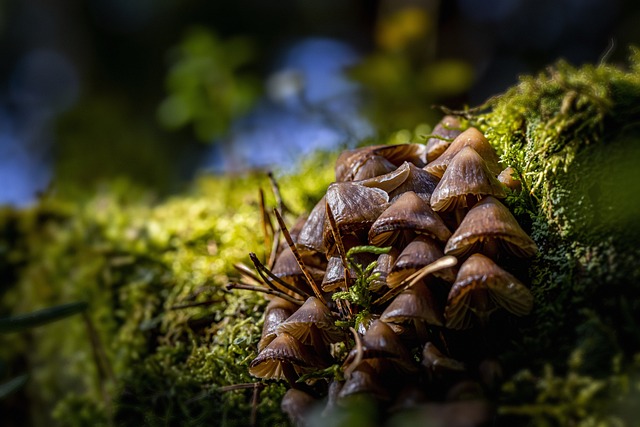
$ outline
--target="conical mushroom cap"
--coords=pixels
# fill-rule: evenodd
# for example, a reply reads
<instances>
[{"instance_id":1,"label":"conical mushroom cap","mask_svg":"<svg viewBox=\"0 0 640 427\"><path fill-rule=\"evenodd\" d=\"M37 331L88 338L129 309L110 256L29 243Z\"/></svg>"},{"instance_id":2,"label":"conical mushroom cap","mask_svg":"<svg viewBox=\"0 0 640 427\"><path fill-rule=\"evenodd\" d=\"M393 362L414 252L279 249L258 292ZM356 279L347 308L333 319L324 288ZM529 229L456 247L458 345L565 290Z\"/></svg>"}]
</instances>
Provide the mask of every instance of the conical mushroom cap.
<instances>
[{"instance_id":1,"label":"conical mushroom cap","mask_svg":"<svg viewBox=\"0 0 640 427\"><path fill-rule=\"evenodd\" d=\"M265 319L263 323L261 338L258 344L258 351L260 351L266 347L276 336L276 328L282 323L296 310L297 306L281 298L276 297L270 301L265 310Z\"/></svg>"},{"instance_id":2,"label":"conical mushroom cap","mask_svg":"<svg viewBox=\"0 0 640 427\"><path fill-rule=\"evenodd\" d=\"M508 188L513 191L520 191L522 187L522 183L517 179L516 170L512 167L507 167L497 177L498 181Z\"/></svg>"},{"instance_id":3,"label":"conical mushroom cap","mask_svg":"<svg viewBox=\"0 0 640 427\"><path fill-rule=\"evenodd\" d=\"M471 146L465 146L453 157L431 197L431 206L436 211L449 211L468 207L467 198L473 198L473 204L480 198L488 195L500 198L506 197L506 193L500 182L491 173L482 157Z\"/></svg>"},{"instance_id":4,"label":"conical mushroom cap","mask_svg":"<svg viewBox=\"0 0 640 427\"><path fill-rule=\"evenodd\" d=\"M347 379L341 389L338 395L339 402L352 396L365 393L370 396L380 401L385 401L390 400L391 396L386 386L381 382L379 373L366 361L363 361L351 374Z\"/></svg>"},{"instance_id":5,"label":"conical mushroom cap","mask_svg":"<svg viewBox=\"0 0 640 427\"><path fill-rule=\"evenodd\" d=\"M496 307L501 307L515 315L522 316L529 314L533 306L533 297L528 288L512 275L501 268L490 259L480 254L473 254L461 265L457 278L450 291L445 310L446 326L451 329L464 329L470 326L473 313L481 317L487 317Z\"/></svg>"},{"instance_id":6,"label":"conical mushroom cap","mask_svg":"<svg viewBox=\"0 0 640 427\"><path fill-rule=\"evenodd\" d=\"M413 192L410 191L403 194L397 199L383 212L379 216L373 224L369 232L369 243L380 247L393 242L397 236L398 232L407 230L431 236L444 243L451 235L451 233L442 220L431 208L427 203Z\"/></svg>"},{"instance_id":7,"label":"conical mushroom cap","mask_svg":"<svg viewBox=\"0 0 640 427\"><path fill-rule=\"evenodd\" d=\"M312 292L298 263L293 253L289 247L287 247L281 251L276 260L272 273L276 276L284 281L305 292L311 294ZM308 271L316 282L320 282L325 272L317 267L307 266ZM290 290L282 287L276 281L272 284L282 291L288 294L292 294Z\"/></svg>"},{"instance_id":8,"label":"conical mushroom cap","mask_svg":"<svg viewBox=\"0 0 640 427\"><path fill-rule=\"evenodd\" d=\"M355 181L367 179L386 174L398 168L392 163L383 157L378 155L372 155L363 162L357 165L358 166L353 172L353 177L352 181Z\"/></svg>"},{"instance_id":9,"label":"conical mushroom cap","mask_svg":"<svg viewBox=\"0 0 640 427\"><path fill-rule=\"evenodd\" d=\"M349 182L343 183L334 183L329 186L326 196L327 208L330 208L339 231L342 236L349 233L355 233L368 230L373 223L384 210L387 206L388 196L386 192L377 188L372 188ZM332 248L335 243L328 219L325 222L323 239L328 252L332 254Z\"/></svg>"},{"instance_id":10,"label":"conical mushroom cap","mask_svg":"<svg viewBox=\"0 0 640 427\"><path fill-rule=\"evenodd\" d=\"M451 144L453 139L454 139L461 134L460 123L456 117L447 115L436 125L432 133L433 135L437 135L446 139L441 139L435 136L433 136L427 140L426 146L427 156L427 161L432 162L442 154Z\"/></svg>"},{"instance_id":11,"label":"conical mushroom cap","mask_svg":"<svg viewBox=\"0 0 640 427\"><path fill-rule=\"evenodd\" d=\"M420 320L425 322L430 325L444 326L444 319L441 305L426 284L420 282L399 294L389 305L382 314L380 319L385 322L398 323L402 323L411 320Z\"/></svg>"},{"instance_id":12,"label":"conical mushroom cap","mask_svg":"<svg viewBox=\"0 0 640 427\"><path fill-rule=\"evenodd\" d=\"M487 242L498 242L501 248L507 252L519 257L532 257L537 251L537 246L519 225L509 210L495 198L489 196L477 203L466 215L458 228L447 242L445 249L445 254L459 257L463 257L472 252L479 252Z\"/></svg>"},{"instance_id":13,"label":"conical mushroom cap","mask_svg":"<svg viewBox=\"0 0 640 427\"><path fill-rule=\"evenodd\" d=\"M344 337L342 331L336 326L333 318L327 306L321 302L315 297L309 297L301 307L297 310L287 319L277 327L277 334L289 334L304 344L312 344L312 328L317 328L324 344L341 341Z\"/></svg>"},{"instance_id":14,"label":"conical mushroom cap","mask_svg":"<svg viewBox=\"0 0 640 427\"><path fill-rule=\"evenodd\" d=\"M425 168L428 172L438 177L442 177L448 165L455 155L463 148L470 145L485 161L491 173L496 176L500 173L501 169L499 165L499 159L495 151L481 132L472 127L461 133L451 144L444 153L432 162L428 164Z\"/></svg>"},{"instance_id":15,"label":"conical mushroom cap","mask_svg":"<svg viewBox=\"0 0 640 427\"><path fill-rule=\"evenodd\" d=\"M387 168L389 172L407 161L422 168L426 162L426 149L424 145L420 144L399 144L397 145L383 145L363 147L358 149L345 151L341 153L336 162L335 173L337 182L351 181L369 178L366 173L360 171L361 168L370 169L380 169ZM374 156L382 157L384 161L377 159L371 165L366 166ZM394 167L390 166L390 162ZM356 178L359 174L360 178Z\"/></svg>"},{"instance_id":16,"label":"conical mushroom cap","mask_svg":"<svg viewBox=\"0 0 640 427\"><path fill-rule=\"evenodd\" d=\"M407 177L403 183L391 191L388 191L390 199L393 200L399 197L404 193L410 191L414 192L419 195L423 195L428 200L438 184L438 178L430 174L423 169L417 167L410 163L406 162L402 165L407 167L409 172Z\"/></svg>"},{"instance_id":17,"label":"conical mushroom cap","mask_svg":"<svg viewBox=\"0 0 640 427\"><path fill-rule=\"evenodd\" d=\"M264 348L250 364L249 373L259 378L270 379L287 379L285 369L293 367L298 374L303 368L321 366L316 357L301 343L289 334L284 333L279 335Z\"/></svg>"},{"instance_id":18,"label":"conical mushroom cap","mask_svg":"<svg viewBox=\"0 0 640 427\"><path fill-rule=\"evenodd\" d=\"M427 236L419 235L407 245L403 251L401 252L387 277L387 283L389 287L393 288L399 285L406 278L423 267L436 261L444 256L443 251L436 241ZM435 276L451 284L455 279L455 268L447 268L434 273Z\"/></svg>"},{"instance_id":19,"label":"conical mushroom cap","mask_svg":"<svg viewBox=\"0 0 640 427\"><path fill-rule=\"evenodd\" d=\"M386 286L387 280L388 275L396 261L396 260L399 255L399 251L395 248L391 248L391 250L387 253L380 254L377 260L376 267L372 270L372 275L378 274L378 277L371 282L370 286L373 291L377 291L382 288Z\"/></svg>"},{"instance_id":20,"label":"conical mushroom cap","mask_svg":"<svg viewBox=\"0 0 640 427\"><path fill-rule=\"evenodd\" d=\"M411 174L410 163L405 162L398 168L386 174L363 180L356 181L356 183L367 187L376 188L383 190L388 193L393 191L404 183Z\"/></svg>"},{"instance_id":21,"label":"conical mushroom cap","mask_svg":"<svg viewBox=\"0 0 640 427\"><path fill-rule=\"evenodd\" d=\"M329 259L321 287L324 292L331 292L344 285L344 268L342 260L339 256L331 256ZM353 272L349 271L348 284L350 285L354 278Z\"/></svg>"},{"instance_id":22,"label":"conical mushroom cap","mask_svg":"<svg viewBox=\"0 0 640 427\"><path fill-rule=\"evenodd\" d=\"M446 356L431 342L427 342L423 348L422 356L422 363L432 375L443 375L454 373L458 374L466 371L466 368L463 362L457 360Z\"/></svg>"},{"instance_id":23,"label":"conical mushroom cap","mask_svg":"<svg viewBox=\"0 0 640 427\"><path fill-rule=\"evenodd\" d=\"M326 199L324 195L319 202L315 205L299 233L296 243L299 250L320 253L325 253L325 248L323 242L323 234L326 212Z\"/></svg>"}]
</instances>

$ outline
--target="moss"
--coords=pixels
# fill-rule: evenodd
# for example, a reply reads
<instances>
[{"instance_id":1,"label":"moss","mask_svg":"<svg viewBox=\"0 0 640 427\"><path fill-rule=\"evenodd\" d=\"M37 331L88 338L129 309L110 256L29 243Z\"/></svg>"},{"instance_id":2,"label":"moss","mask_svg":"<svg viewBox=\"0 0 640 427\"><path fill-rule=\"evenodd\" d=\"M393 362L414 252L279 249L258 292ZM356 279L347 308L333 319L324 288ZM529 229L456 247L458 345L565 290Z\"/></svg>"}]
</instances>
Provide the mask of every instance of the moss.
<instances>
[{"instance_id":1,"label":"moss","mask_svg":"<svg viewBox=\"0 0 640 427\"><path fill-rule=\"evenodd\" d=\"M233 263L246 261L251 250L264 258L257 189L265 190L269 207L276 204L264 173L232 177L201 177L190 192L161 201L120 181L90 197L73 201L51 194L31 208L20 211L4 209L0 214L0 259L1 313L19 313L59 303L81 300L91 304L87 317L72 318L20 335L1 335L0 359L7 361L6 377L29 371L30 383L20 396L23 407L3 418L6 425L48 425L52 413L59 425L248 425L252 410L252 387L229 391L226 386L257 382L246 371L259 339L264 299L247 291L226 292L224 286L234 274ZM606 65L575 67L561 62L536 77L523 77L520 83L478 109L462 112L466 123L479 127L523 180L524 192L511 194L507 201L542 250L531 263L515 267L522 276L528 275L535 301L535 311L496 344L509 379L499 399L503 409L499 421L543 425L596 425L626 423L637 392L640 312L639 224L640 212L635 182L640 178L635 164L640 155L640 53L634 49L628 69ZM302 164L299 169L277 173L285 202L294 213L307 212L322 195L332 178L333 155L321 155ZM285 387L273 381L261 388L257 408L259 425L286 425L278 406ZM395 142L401 135L400 131L389 138ZM9 403L0 402L4 413Z\"/></svg>"}]
</instances>

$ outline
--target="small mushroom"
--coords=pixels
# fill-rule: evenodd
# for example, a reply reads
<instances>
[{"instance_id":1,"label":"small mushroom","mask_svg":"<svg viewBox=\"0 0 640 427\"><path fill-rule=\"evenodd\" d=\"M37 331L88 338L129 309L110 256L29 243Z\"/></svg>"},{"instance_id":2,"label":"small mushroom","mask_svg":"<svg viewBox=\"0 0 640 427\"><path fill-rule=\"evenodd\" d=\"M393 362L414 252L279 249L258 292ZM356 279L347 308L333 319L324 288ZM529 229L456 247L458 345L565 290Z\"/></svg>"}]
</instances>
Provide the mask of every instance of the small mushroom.
<instances>
[{"instance_id":1,"label":"small mushroom","mask_svg":"<svg viewBox=\"0 0 640 427\"><path fill-rule=\"evenodd\" d=\"M403 183L391 191L387 191L392 202L406 192L411 191L428 201L430 198L438 183L438 178L432 175L423 169L417 167L410 163L406 162L401 167L405 166L408 170L407 176Z\"/></svg>"},{"instance_id":2,"label":"small mushroom","mask_svg":"<svg viewBox=\"0 0 640 427\"><path fill-rule=\"evenodd\" d=\"M275 276L308 294L313 293L306 280L304 275L291 249L287 247L283 249L276 259L272 272ZM308 266L307 267L313 279L316 283L320 283L324 275L324 271L316 267ZM291 291L283 287L274 280L273 284L282 291L290 295L294 295Z\"/></svg>"},{"instance_id":3,"label":"small mushroom","mask_svg":"<svg viewBox=\"0 0 640 427\"><path fill-rule=\"evenodd\" d=\"M404 193L397 199L383 212L378 217L369 230L369 242L374 245L381 246L392 244L397 238L400 232L408 231L431 236L444 243L451 235L451 233L442 220L431 208L424 200L411 191Z\"/></svg>"},{"instance_id":4,"label":"small mushroom","mask_svg":"<svg viewBox=\"0 0 640 427\"><path fill-rule=\"evenodd\" d=\"M276 297L271 300L265 309L265 318L263 324L261 339L258 344L258 351L260 351L266 347L276 336L276 328L288 318L298 307L295 305L281 298Z\"/></svg>"},{"instance_id":5,"label":"small mushroom","mask_svg":"<svg viewBox=\"0 0 640 427\"><path fill-rule=\"evenodd\" d=\"M355 396L360 396L364 395L383 402L391 400L391 394L387 388L386 384L382 383L381 378L377 370L367 361L363 361L351 374L346 380L338 395L338 403L344 405Z\"/></svg>"},{"instance_id":6,"label":"small mushroom","mask_svg":"<svg viewBox=\"0 0 640 427\"><path fill-rule=\"evenodd\" d=\"M439 380L448 379L456 379L461 377L466 371L466 367L464 363L458 360L445 356L432 342L428 342L423 346L422 357L422 364L426 369L430 377L430 378Z\"/></svg>"},{"instance_id":7,"label":"small mushroom","mask_svg":"<svg viewBox=\"0 0 640 427\"><path fill-rule=\"evenodd\" d=\"M387 253L380 254L377 260L376 266L371 273L374 278L370 285L370 289L375 292L379 291L387 286L387 281L388 275L396 261L399 255L399 251L395 248L391 248L391 250Z\"/></svg>"},{"instance_id":8,"label":"small mushroom","mask_svg":"<svg viewBox=\"0 0 640 427\"><path fill-rule=\"evenodd\" d=\"M400 324L408 322L412 324L419 342L424 342L428 337L427 326L444 326L443 308L441 304L426 284L419 282L410 288L404 291L394 298L382 314L380 320L389 323Z\"/></svg>"},{"instance_id":9,"label":"small mushroom","mask_svg":"<svg viewBox=\"0 0 640 427\"><path fill-rule=\"evenodd\" d=\"M471 146L486 162L488 168L494 176L498 175L502 169L499 165L499 159L495 151L481 132L472 127L461 133L451 144L444 153L432 162L428 164L425 168L429 173L441 178L450 162L456 154L466 146Z\"/></svg>"},{"instance_id":10,"label":"small mushroom","mask_svg":"<svg viewBox=\"0 0 640 427\"><path fill-rule=\"evenodd\" d=\"M300 232L296 241L296 244L304 258L309 252L313 257L313 255L325 252L323 241L323 234L326 210L326 199L324 195L319 202L315 205L305 222Z\"/></svg>"},{"instance_id":11,"label":"small mushroom","mask_svg":"<svg viewBox=\"0 0 640 427\"><path fill-rule=\"evenodd\" d=\"M519 192L522 188L522 183L516 177L516 170L512 167L507 167L497 177L498 181L508 188L513 191Z\"/></svg>"},{"instance_id":12,"label":"small mushroom","mask_svg":"<svg viewBox=\"0 0 640 427\"><path fill-rule=\"evenodd\" d=\"M343 332L335 325L335 321L326 305L321 302L315 297L309 297L302 306L297 309L292 315L277 327L277 334L289 334L304 344L310 345L317 349L322 349L327 347L331 343L342 341L345 338Z\"/></svg>"},{"instance_id":13,"label":"small mushroom","mask_svg":"<svg viewBox=\"0 0 640 427\"><path fill-rule=\"evenodd\" d=\"M424 235L417 235L404 249L400 254L387 277L387 285L392 288L398 286L408 277L423 267L432 263L444 256L442 249L434 239ZM454 283L456 271L452 268L447 268L436 272L432 275L441 279L449 283Z\"/></svg>"},{"instance_id":14,"label":"small mushroom","mask_svg":"<svg viewBox=\"0 0 640 427\"><path fill-rule=\"evenodd\" d=\"M436 211L451 211L466 208L472 206L481 198L489 195L499 198L505 198L506 194L500 182L491 173L482 157L471 146L465 146L453 157L431 197L431 206Z\"/></svg>"},{"instance_id":15,"label":"small mushroom","mask_svg":"<svg viewBox=\"0 0 640 427\"><path fill-rule=\"evenodd\" d=\"M334 183L329 186L326 196L327 207L331 210L341 237L361 232L366 233L374 222L387 206L388 196L386 192L377 188L372 188L350 182L344 183ZM325 221L323 238L329 257L335 253L335 242L329 221Z\"/></svg>"},{"instance_id":16,"label":"small mushroom","mask_svg":"<svg viewBox=\"0 0 640 427\"><path fill-rule=\"evenodd\" d=\"M317 405L318 404L318 400L304 391L292 388L292 389L287 390L281 401L281 410L287 415L294 426L299 426L301 427L307 425L308 418Z\"/></svg>"},{"instance_id":17,"label":"small mushroom","mask_svg":"<svg viewBox=\"0 0 640 427\"><path fill-rule=\"evenodd\" d=\"M287 380L291 387L296 387L296 383L301 373L309 368L318 367L322 367L322 363L319 362L317 357L306 347L296 339L288 334L282 333L267 345L250 364L249 373L254 376L265 379Z\"/></svg>"},{"instance_id":18,"label":"small mushroom","mask_svg":"<svg viewBox=\"0 0 640 427\"><path fill-rule=\"evenodd\" d=\"M499 249L507 253L523 258L531 257L537 253L537 247L535 243L524 231L508 209L494 197L488 196L479 202L469 211L445 246L445 254L462 257L474 252L482 252L489 256L496 257Z\"/></svg>"},{"instance_id":19,"label":"small mushroom","mask_svg":"<svg viewBox=\"0 0 640 427\"><path fill-rule=\"evenodd\" d=\"M360 169L364 167L371 170L375 169L380 170L384 168L392 170L399 166L406 161L410 162L420 167L424 166L426 158L426 150L424 145L420 144L399 144L395 145L382 145L365 147L353 150L344 151L338 158L336 162L335 173L337 182L352 181L359 179L369 178L376 175L367 176L364 172L360 174ZM383 162L378 159L374 161L377 167L366 166L374 157L383 158L388 164Z\"/></svg>"},{"instance_id":20,"label":"small mushroom","mask_svg":"<svg viewBox=\"0 0 640 427\"><path fill-rule=\"evenodd\" d=\"M487 324L489 316L500 307L517 316L523 316L529 314L533 306L533 297L529 289L514 276L504 270L489 258L481 254L473 254L462 264L455 282L450 290L445 311L446 327L452 329L466 329L470 327L474 316L478 318L483 325Z\"/></svg>"},{"instance_id":21,"label":"small mushroom","mask_svg":"<svg viewBox=\"0 0 640 427\"><path fill-rule=\"evenodd\" d=\"M426 143L427 162L432 162L442 154L451 144L453 139L454 139L461 134L460 123L457 117L453 116L447 115L436 125L432 133L433 136L428 139ZM438 138L439 135L442 138Z\"/></svg>"}]
</instances>

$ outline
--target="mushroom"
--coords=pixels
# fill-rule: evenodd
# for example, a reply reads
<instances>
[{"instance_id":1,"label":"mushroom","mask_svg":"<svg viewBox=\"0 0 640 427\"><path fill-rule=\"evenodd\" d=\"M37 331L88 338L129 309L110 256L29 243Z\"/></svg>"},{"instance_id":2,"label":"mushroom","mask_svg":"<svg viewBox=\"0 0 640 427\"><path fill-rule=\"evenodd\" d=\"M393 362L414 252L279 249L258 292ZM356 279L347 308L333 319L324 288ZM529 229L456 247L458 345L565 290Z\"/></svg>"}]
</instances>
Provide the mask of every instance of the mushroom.
<instances>
[{"instance_id":1,"label":"mushroom","mask_svg":"<svg viewBox=\"0 0 640 427\"><path fill-rule=\"evenodd\" d=\"M324 195L312 210L301 229L297 239L296 244L301 253L304 258L314 257L318 254L322 254L326 251L323 242L323 234L326 210L326 199Z\"/></svg>"},{"instance_id":2,"label":"mushroom","mask_svg":"<svg viewBox=\"0 0 640 427\"><path fill-rule=\"evenodd\" d=\"M260 351L266 347L276 336L276 328L290 316L298 307L295 305L281 298L273 298L266 307L265 312L265 317L262 330L261 338L258 344L258 351Z\"/></svg>"},{"instance_id":3,"label":"mushroom","mask_svg":"<svg viewBox=\"0 0 640 427\"><path fill-rule=\"evenodd\" d=\"M427 163L432 162L442 154L451 144L453 139L454 139L463 132L460 129L461 125L457 117L449 115L447 115L436 125L432 133L432 136L426 141L426 149Z\"/></svg>"},{"instance_id":4,"label":"mushroom","mask_svg":"<svg viewBox=\"0 0 640 427\"><path fill-rule=\"evenodd\" d=\"M380 290L387 285L387 281L388 275L396 261L399 255L399 251L395 248L392 247L390 251L379 255L376 265L372 272L374 278L370 284L370 289L375 292Z\"/></svg>"},{"instance_id":5,"label":"mushroom","mask_svg":"<svg viewBox=\"0 0 640 427\"><path fill-rule=\"evenodd\" d=\"M387 285L392 288L398 286L408 277L425 266L430 264L443 257L444 254L441 248L434 239L424 235L419 235L411 241L400 254L387 277ZM452 267L434 272L433 276L441 279L451 284L455 279L455 271Z\"/></svg>"},{"instance_id":6,"label":"mushroom","mask_svg":"<svg viewBox=\"0 0 640 427\"><path fill-rule=\"evenodd\" d=\"M301 373L309 368L318 367L322 366L317 357L305 346L292 336L286 333L282 333L267 345L250 364L249 373L254 376L265 379L287 380L291 387L296 388L296 383Z\"/></svg>"},{"instance_id":7,"label":"mushroom","mask_svg":"<svg viewBox=\"0 0 640 427\"><path fill-rule=\"evenodd\" d=\"M491 173L482 157L471 146L465 146L453 157L433 193L430 201L432 208L436 211L452 211L469 207L476 203L480 198L490 195L499 198L505 198L506 194L500 182Z\"/></svg>"},{"instance_id":8,"label":"mushroom","mask_svg":"<svg viewBox=\"0 0 640 427\"><path fill-rule=\"evenodd\" d=\"M291 249L287 247L283 249L276 259L272 272L275 276L308 294L313 293L306 280L304 275ZM324 271L318 267L307 266L315 282L320 283L324 275ZM284 288L276 281L271 282L280 290L290 295L295 295L289 290Z\"/></svg>"},{"instance_id":9,"label":"mushroom","mask_svg":"<svg viewBox=\"0 0 640 427\"><path fill-rule=\"evenodd\" d=\"M406 179L399 186L388 192L392 202L404 193L410 191L414 192L428 201L438 183L438 178L430 174L423 169L417 167L410 163L406 162L400 167L405 167L409 170Z\"/></svg>"},{"instance_id":10,"label":"mushroom","mask_svg":"<svg viewBox=\"0 0 640 427\"><path fill-rule=\"evenodd\" d=\"M424 166L426 159L426 150L424 145L420 144L400 144L396 145L382 145L365 147L353 150L344 151L338 158L336 162L335 173L337 182L352 181L359 179L369 178L376 175L365 176L368 174L359 171L363 168L370 170L376 170L389 169L388 172L401 165L403 162L408 161L420 167ZM377 158L373 162L376 166L366 166L375 157ZM383 158L384 162L378 159Z\"/></svg>"},{"instance_id":11,"label":"mushroom","mask_svg":"<svg viewBox=\"0 0 640 427\"><path fill-rule=\"evenodd\" d=\"M495 177L502 170L499 165L499 159L495 151L481 132L472 127L461 133L450 145L443 154L425 167L426 171L440 178L443 176L444 172L452 159L463 147L470 146L486 161L488 168Z\"/></svg>"},{"instance_id":12,"label":"mushroom","mask_svg":"<svg viewBox=\"0 0 640 427\"><path fill-rule=\"evenodd\" d=\"M343 183L334 183L329 186L326 196L327 207L331 210L341 237L349 234L366 233L374 222L387 206L388 196L386 192L377 188L372 188L349 182ZM328 255L332 256L335 251L335 243L329 221L325 221L323 238Z\"/></svg>"},{"instance_id":13,"label":"mushroom","mask_svg":"<svg viewBox=\"0 0 640 427\"><path fill-rule=\"evenodd\" d=\"M488 196L471 208L445 246L445 254L462 257L474 252L482 252L489 256L496 257L499 249L507 253L524 258L532 257L537 251L537 246L529 236L525 233L511 213L505 206L492 196Z\"/></svg>"},{"instance_id":14,"label":"mushroom","mask_svg":"<svg viewBox=\"0 0 640 427\"><path fill-rule=\"evenodd\" d=\"M478 318L483 325L487 324L489 316L500 307L517 316L523 316L529 314L533 305L533 297L529 289L514 276L504 270L487 257L481 254L472 254L461 266L456 279L449 293L445 310L446 327L452 329L466 329L470 327L474 316Z\"/></svg>"},{"instance_id":15,"label":"mushroom","mask_svg":"<svg viewBox=\"0 0 640 427\"><path fill-rule=\"evenodd\" d=\"M389 305L383 312L380 319L384 322L395 324L411 323L420 342L424 342L428 338L427 325L440 326L444 326L444 318L441 304L433 294L427 285L423 282L419 282L410 288L404 291L391 301Z\"/></svg>"},{"instance_id":16,"label":"mushroom","mask_svg":"<svg viewBox=\"0 0 640 427\"><path fill-rule=\"evenodd\" d=\"M367 395L379 401L387 401L391 399L391 394L386 385L382 383L379 373L368 361L363 361L347 378L338 395L338 403L343 405L354 396L359 395Z\"/></svg>"},{"instance_id":17,"label":"mushroom","mask_svg":"<svg viewBox=\"0 0 640 427\"><path fill-rule=\"evenodd\" d=\"M378 217L369 230L369 242L374 245L381 246L392 244L399 235L400 232L409 231L416 233L429 235L444 243L451 235L451 233L442 220L431 208L424 200L411 191L404 193L397 199L383 212Z\"/></svg>"},{"instance_id":18,"label":"mushroom","mask_svg":"<svg viewBox=\"0 0 640 427\"><path fill-rule=\"evenodd\" d=\"M422 357L422 364L426 369L430 377L430 378L439 380L448 379L456 379L460 378L462 374L466 373L466 367L464 363L458 360L445 356L432 342L428 342L423 346Z\"/></svg>"},{"instance_id":19,"label":"mushroom","mask_svg":"<svg viewBox=\"0 0 640 427\"><path fill-rule=\"evenodd\" d=\"M308 393L304 392L304 391L292 388L287 391L282 398L280 407L281 407L282 412L286 413L290 420L294 426L303 426L307 425L308 417L318 404L318 400Z\"/></svg>"},{"instance_id":20,"label":"mushroom","mask_svg":"<svg viewBox=\"0 0 640 427\"><path fill-rule=\"evenodd\" d=\"M315 297L309 297L302 306L297 309L294 313L277 327L277 334L289 334L304 344L311 345L323 358L327 359L328 353L327 349L329 344L344 340L344 335L340 328L335 325L335 321L326 305Z\"/></svg>"},{"instance_id":21,"label":"mushroom","mask_svg":"<svg viewBox=\"0 0 640 427\"><path fill-rule=\"evenodd\" d=\"M514 176L516 172L513 167L507 167L497 177L498 181L508 188L513 191L519 192L522 188L522 183Z\"/></svg>"}]
</instances>

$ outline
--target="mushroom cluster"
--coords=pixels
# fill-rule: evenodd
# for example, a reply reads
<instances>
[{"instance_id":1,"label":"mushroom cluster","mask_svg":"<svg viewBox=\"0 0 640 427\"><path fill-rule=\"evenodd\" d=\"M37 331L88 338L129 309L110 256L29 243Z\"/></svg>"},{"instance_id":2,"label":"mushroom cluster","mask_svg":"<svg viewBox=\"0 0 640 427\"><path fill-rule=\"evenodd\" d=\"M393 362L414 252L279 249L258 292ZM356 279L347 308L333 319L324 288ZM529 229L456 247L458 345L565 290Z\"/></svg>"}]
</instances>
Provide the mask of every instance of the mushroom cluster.
<instances>
[{"instance_id":1,"label":"mushroom cluster","mask_svg":"<svg viewBox=\"0 0 640 427\"><path fill-rule=\"evenodd\" d=\"M427 417L445 418L465 413L469 425L481 425L493 415L488 397L498 384L502 369L490 347L490 332L495 323L513 324L513 318L529 314L534 300L528 288L512 273L519 260L534 256L538 248L501 201L509 191L517 191L517 182L509 169L502 171L498 156L485 137L475 127L462 131L456 118L447 116L438 125L428 143L368 147L342 152L335 167L336 180L310 213L288 231L278 210L274 211L287 244L276 242L273 266L266 267L252 254L258 275L243 267L244 275L255 284L246 287L269 293L257 358L250 363L250 374L261 379L286 380L291 387L281 405L295 423L303 424L306 411L322 402L329 407L345 405L356 396L369 396L388 412L412 406L425 411Z\"/></svg>"}]
</instances>

